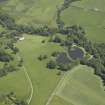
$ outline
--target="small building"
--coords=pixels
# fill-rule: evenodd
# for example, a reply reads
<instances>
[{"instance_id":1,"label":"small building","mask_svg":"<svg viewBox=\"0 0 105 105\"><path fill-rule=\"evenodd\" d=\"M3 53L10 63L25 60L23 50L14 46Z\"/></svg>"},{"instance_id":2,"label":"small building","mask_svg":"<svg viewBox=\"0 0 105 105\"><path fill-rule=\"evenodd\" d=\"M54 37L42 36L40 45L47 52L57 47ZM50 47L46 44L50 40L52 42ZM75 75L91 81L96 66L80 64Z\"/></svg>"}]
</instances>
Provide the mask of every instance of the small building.
<instances>
[{"instance_id":1,"label":"small building","mask_svg":"<svg viewBox=\"0 0 105 105\"><path fill-rule=\"evenodd\" d=\"M94 11L99 11L99 9L98 8L94 8Z\"/></svg>"},{"instance_id":2,"label":"small building","mask_svg":"<svg viewBox=\"0 0 105 105\"><path fill-rule=\"evenodd\" d=\"M25 39L24 37L20 37L19 40L21 41Z\"/></svg>"}]
</instances>

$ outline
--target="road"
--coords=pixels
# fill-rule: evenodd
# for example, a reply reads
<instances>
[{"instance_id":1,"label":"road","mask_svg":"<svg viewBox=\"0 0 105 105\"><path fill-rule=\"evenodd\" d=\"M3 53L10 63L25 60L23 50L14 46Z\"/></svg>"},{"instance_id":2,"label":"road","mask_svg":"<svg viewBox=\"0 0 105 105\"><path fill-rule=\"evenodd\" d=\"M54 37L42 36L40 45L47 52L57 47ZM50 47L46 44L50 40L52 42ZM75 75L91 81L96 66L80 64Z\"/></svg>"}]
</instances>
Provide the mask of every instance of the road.
<instances>
[{"instance_id":1,"label":"road","mask_svg":"<svg viewBox=\"0 0 105 105\"><path fill-rule=\"evenodd\" d=\"M27 101L28 105L29 105L32 99L34 91L32 82L30 77L24 65L23 68L23 69L28 81L30 85L31 90L31 94L30 95L28 100L27 98Z\"/></svg>"}]
</instances>

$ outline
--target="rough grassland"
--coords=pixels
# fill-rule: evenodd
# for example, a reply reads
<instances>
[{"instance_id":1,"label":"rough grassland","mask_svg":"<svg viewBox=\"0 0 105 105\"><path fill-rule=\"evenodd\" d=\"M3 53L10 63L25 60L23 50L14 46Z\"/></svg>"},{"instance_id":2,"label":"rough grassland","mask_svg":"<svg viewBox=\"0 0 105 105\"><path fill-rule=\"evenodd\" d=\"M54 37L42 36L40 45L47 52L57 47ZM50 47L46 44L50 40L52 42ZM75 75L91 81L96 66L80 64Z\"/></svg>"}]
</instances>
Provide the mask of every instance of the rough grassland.
<instances>
[{"instance_id":1,"label":"rough grassland","mask_svg":"<svg viewBox=\"0 0 105 105\"><path fill-rule=\"evenodd\" d=\"M0 32L5 31L5 30L0 24Z\"/></svg>"},{"instance_id":2,"label":"rough grassland","mask_svg":"<svg viewBox=\"0 0 105 105\"><path fill-rule=\"evenodd\" d=\"M52 52L55 51L59 51L63 50L60 46L56 44L50 43L47 42L43 44L43 43L40 42L45 39L46 40L49 38L38 36L25 35L25 40L20 42L19 41L17 45L20 49L20 53L21 51L20 55L24 58L24 65L26 68L32 81L33 86L34 90L34 92L32 100L30 105L45 105L45 104L52 92L55 88L60 78L60 76L57 76L57 72L59 71L55 70L50 70L46 68L46 63L49 59L42 61L42 62L37 59L40 54L43 55L43 54L47 54L48 58Z\"/></svg>"},{"instance_id":3,"label":"rough grassland","mask_svg":"<svg viewBox=\"0 0 105 105\"><path fill-rule=\"evenodd\" d=\"M105 105L105 99L104 101L105 94L103 86L102 88L102 83L99 77L95 76L93 73L93 69L86 66L79 65L81 66L76 67L71 71L69 73L65 79L62 84L59 88L56 94L63 99L68 102L72 103L74 105Z\"/></svg>"},{"instance_id":4,"label":"rough grassland","mask_svg":"<svg viewBox=\"0 0 105 105\"><path fill-rule=\"evenodd\" d=\"M27 100L29 96L30 92L30 85L29 87L27 79L23 71L21 70L22 71L18 71L10 74L5 77L0 78L0 94L7 94L11 92L14 92L16 95L18 99L20 99ZM2 105L2 103L0 103L0 105Z\"/></svg>"},{"instance_id":5,"label":"rough grassland","mask_svg":"<svg viewBox=\"0 0 105 105\"><path fill-rule=\"evenodd\" d=\"M2 10L8 13L13 17L15 18L17 23L20 24L27 24L25 25L29 24L27 25L31 24L29 25L33 24L32 25L38 24L36 25L41 24L48 24L50 26L55 26L56 13L57 7L58 6L64 1L62 0L54 0L56 1L50 0L8 0L8 1L1 4L0 7L2 7Z\"/></svg>"},{"instance_id":6,"label":"rough grassland","mask_svg":"<svg viewBox=\"0 0 105 105\"><path fill-rule=\"evenodd\" d=\"M69 102L67 102L61 98L57 96L54 96L53 100L51 101L50 105L72 105L74 104L70 104Z\"/></svg>"},{"instance_id":7,"label":"rough grassland","mask_svg":"<svg viewBox=\"0 0 105 105\"><path fill-rule=\"evenodd\" d=\"M62 19L66 24L67 25L71 25L76 24L80 25L85 28L87 35L87 36L90 40L100 42L104 42L105 40L105 28L104 30L105 24L105 13L104 9L101 8L103 8L105 4L104 0L102 1L103 0L99 1L95 0L93 4L93 2L90 2L90 0L83 0L79 3L76 3L75 6L70 7L63 12L62 15ZM91 5L95 5L98 10L94 10L95 8L96 7L88 8L89 5L90 7L90 3ZM79 5L82 4L82 3L86 5L87 5L87 9L83 4L83 6ZM99 7L100 4L101 10ZM99 2L101 3L98 3ZM102 4L104 5L101 5Z\"/></svg>"},{"instance_id":8,"label":"rough grassland","mask_svg":"<svg viewBox=\"0 0 105 105\"><path fill-rule=\"evenodd\" d=\"M86 8L90 9L97 8L102 11L105 12L105 0L81 0L81 1L73 3L73 5Z\"/></svg>"}]
</instances>

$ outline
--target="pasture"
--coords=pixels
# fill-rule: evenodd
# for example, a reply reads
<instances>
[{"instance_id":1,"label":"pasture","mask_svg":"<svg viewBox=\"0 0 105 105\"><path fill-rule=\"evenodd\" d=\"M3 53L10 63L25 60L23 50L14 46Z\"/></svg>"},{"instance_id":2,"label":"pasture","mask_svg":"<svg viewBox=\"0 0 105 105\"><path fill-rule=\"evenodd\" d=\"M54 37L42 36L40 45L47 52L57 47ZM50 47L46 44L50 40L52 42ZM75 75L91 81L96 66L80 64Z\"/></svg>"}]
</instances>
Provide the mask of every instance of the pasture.
<instances>
[{"instance_id":1,"label":"pasture","mask_svg":"<svg viewBox=\"0 0 105 105\"><path fill-rule=\"evenodd\" d=\"M104 4L105 4L104 0L99 1L97 0L93 1L95 0L83 0L79 2L75 2L75 3L70 6L72 7L70 7L64 11L63 12L61 16L61 18L66 24L67 25L72 25L76 24L80 25L85 28L87 35L87 36L90 40L100 42L104 42L105 40L105 34L104 36L105 31L104 26L105 28L105 23L104 19L105 17L105 13L103 8L104 8ZM93 7L91 9L91 6L94 6L93 5L97 7ZM103 5L101 5L102 3ZM98 3L99 2L101 3ZM82 5L83 4L85 5ZM86 5L88 6L85 6ZM90 9L89 7L90 6ZM97 9L99 10L96 10Z\"/></svg>"},{"instance_id":2,"label":"pasture","mask_svg":"<svg viewBox=\"0 0 105 105\"><path fill-rule=\"evenodd\" d=\"M51 70L46 68L46 64L49 60L50 55L51 57L52 52L57 51L63 51L63 48L57 44L51 43L48 42L48 38L47 37L37 36L25 35L25 40L18 42L17 45L20 50L20 56L23 57L24 61L24 66L25 66L28 73L31 79L33 86L34 91L32 99L30 105L45 105L45 104L53 91L55 88L61 77L57 75L58 71L56 70ZM43 54L47 54L48 58L48 59L41 61L38 60L38 57ZM43 40L47 41L44 43L42 43L42 39Z\"/></svg>"},{"instance_id":3,"label":"pasture","mask_svg":"<svg viewBox=\"0 0 105 105\"><path fill-rule=\"evenodd\" d=\"M5 31L5 30L0 24L0 32Z\"/></svg>"},{"instance_id":4,"label":"pasture","mask_svg":"<svg viewBox=\"0 0 105 105\"><path fill-rule=\"evenodd\" d=\"M5 71L1 70L4 68L5 62L4 63L1 59L0 61L0 65L1 75L3 71L5 73L7 74L0 76L0 105L1 105L6 101L5 98L1 98L2 95L6 95L12 92L15 94L16 94L17 98L20 99L27 100L29 98L30 90L31 90L26 76L23 70L23 68L20 68L20 70L16 71L7 72L5 68ZM6 63L12 66L16 67L16 66L18 63L19 59L18 59L16 54L16 57L10 49L5 49L6 54L8 51L8 54L12 55L12 56L14 59L7 63L6 61ZM3 48L4 49L7 43L11 41L9 38L4 37L0 37L0 49L1 53ZM5 29L4 28L0 26L0 32L5 31ZM0 35L2 35L1 33Z\"/></svg>"},{"instance_id":5,"label":"pasture","mask_svg":"<svg viewBox=\"0 0 105 105\"><path fill-rule=\"evenodd\" d=\"M25 39L21 41L18 41L16 45L19 49L20 51L19 56L23 58L24 62L24 68L21 68L22 70L12 73L11 73L6 76L2 78L0 78L0 94L6 94L10 92L15 92L17 96L18 99L25 100L29 99L31 96L31 92L32 92L29 81L28 82L27 77L23 69L25 68L29 76L30 80L32 83L33 92L31 101L29 105L46 105L46 104L54 91L54 88L56 91L49 105L105 105L105 93L103 85L101 80L98 76L94 75L94 70L91 68L86 66L80 65L67 72L65 77L63 81L62 80L59 86L59 81L63 79L61 78L63 77L62 73L58 76L59 71L55 68L54 70L46 68L46 65L49 60L51 60L51 54L58 51L58 52L62 51L63 52L65 51L63 47L59 46L59 44L47 41L52 37L44 37L37 35L29 35L25 34L23 35ZM17 24L27 25L36 27L37 26L47 25L50 27L56 27L56 17L57 7L60 7L64 0L9 0L5 0L5 2L0 3L0 11L2 11L9 14L9 15L15 19ZM85 28L87 37L93 42L105 42L105 0L81 0L81 1L73 3L70 7L64 10L61 15L61 18L67 26L75 25L76 24L81 26ZM57 61L63 64L65 63L69 63L70 61L65 54L61 54L58 58ZM81 59L83 55L83 54L80 50L80 54L75 51L76 50L72 51L70 55L73 55L73 59L76 59L79 55ZM48 57L47 58L41 61L37 59L41 55L45 55ZM65 40L67 38L64 36L60 36L62 35L58 33L54 36L57 36L61 38L61 40ZM0 32L4 31L5 30L1 25L0 28ZM4 105L4 104L1 98L0 105ZM0 69L3 65L4 64L0 62ZM63 62L61 57L66 58ZM14 63L16 62L12 62L10 63Z\"/></svg>"},{"instance_id":6,"label":"pasture","mask_svg":"<svg viewBox=\"0 0 105 105\"><path fill-rule=\"evenodd\" d=\"M104 88L102 85L102 82L100 78L93 74L93 69L86 66L78 65L80 66L76 67L69 72L62 83L57 90L55 94L55 96L57 96L69 103L71 104L69 105L98 105L102 104L100 105L105 105L105 101L104 99L105 95ZM55 104L50 104L53 105L57 105ZM66 105L65 103L64 105Z\"/></svg>"},{"instance_id":7,"label":"pasture","mask_svg":"<svg viewBox=\"0 0 105 105\"><path fill-rule=\"evenodd\" d=\"M71 5L73 5L86 8L91 9L93 9L98 8L100 11L105 12L105 5L104 7L105 3L105 0L80 0L82 1L75 2Z\"/></svg>"},{"instance_id":8,"label":"pasture","mask_svg":"<svg viewBox=\"0 0 105 105\"><path fill-rule=\"evenodd\" d=\"M71 104L68 102L57 96L54 96L53 100L51 101L50 105L74 105L72 104Z\"/></svg>"},{"instance_id":9,"label":"pasture","mask_svg":"<svg viewBox=\"0 0 105 105\"><path fill-rule=\"evenodd\" d=\"M15 72L7 75L7 76L0 78L0 95L7 94L11 92L14 92L16 95L18 99L28 100L27 99L29 98L30 92L31 91L30 88L29 84L26 77L24 72L22 71L24 70L20 70L20 71ZM4 98L3 101L0 97L0 105L4 105Z\"/></svg>"},{"instance_id":10,"label":"pasture","mask_svg":"<svg viewBox=\"0 0 105 105\"><path fill-rule=\"evenodd\" d=\"M14 18L15 18L17 24L32 25L33 25L33 26L46 24L50 26L55 26L56 24L55 25L56 14L57 6L58 6L64 1L62 0L58 0L54 1L50 0L7 0L7 1L1 4L0 6L2 9L2 11L9 13L11 17L12 16Z\"/></svg>"}]
</instances>

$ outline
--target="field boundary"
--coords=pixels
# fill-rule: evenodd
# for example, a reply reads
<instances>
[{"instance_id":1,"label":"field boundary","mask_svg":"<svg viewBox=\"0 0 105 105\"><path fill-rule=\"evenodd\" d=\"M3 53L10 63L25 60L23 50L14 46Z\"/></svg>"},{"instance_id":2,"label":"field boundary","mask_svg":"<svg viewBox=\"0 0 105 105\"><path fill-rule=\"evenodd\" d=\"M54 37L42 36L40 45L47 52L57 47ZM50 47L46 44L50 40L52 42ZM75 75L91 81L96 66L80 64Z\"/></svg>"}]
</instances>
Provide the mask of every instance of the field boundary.
<instances>
[{"instance_id":1,"label":"field boundary","mask_svg":"<svg viewBox=\"0 0 105 105\"><path fill-rule=\"evenodd\" d=\"M53 91L51 95L48 99L45 105L50 105L51 102L54 96L55 94L56 96L56 92L57 90L65 79L65 78L67 75L69 71L65 73L64 72L63 76L59 81L56 87Z\"/></svg>"},{"instance_id":2,"label":"field boundary","mask_svg":"<svg viewBox=\"0 0 105 105\"><path fill-rule=\"evenodd\" d=\"M103 13L104 15L105 11L99 10L101 9L93 8L87 8L79 6L71 5L71 7L82 9L86 11L96 12L99 13Z\"/></svg>"},{"instance_id":3,"label":"field boundary","mask_svg":"<svg viewBox=\"0 0 105 105\"><path fill-rule=\"evenodd\" d=\"M59 81L56 87L47 101L45 105L50 105L51 102L54 96L56 95L58 94L56 94L58 89L62 87L60 86L65 84L62 84L65 80L66 77L68 77L69 73L73 72L74 69L82 65L77 65L79 66L76 66L70 70L64 73L62 77ZM74 105L74 104L73 103L73 105Z\"/></svg>"}]
</instances>

